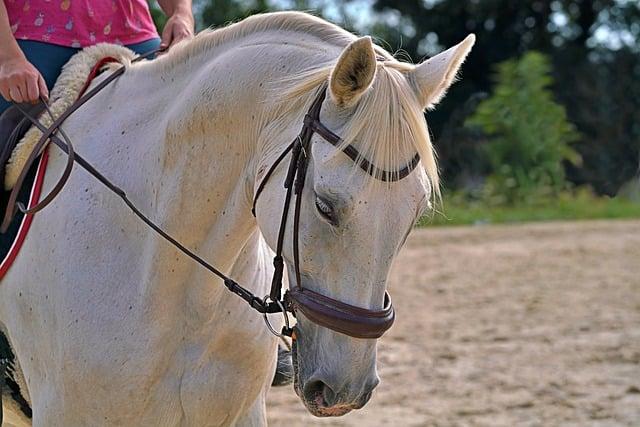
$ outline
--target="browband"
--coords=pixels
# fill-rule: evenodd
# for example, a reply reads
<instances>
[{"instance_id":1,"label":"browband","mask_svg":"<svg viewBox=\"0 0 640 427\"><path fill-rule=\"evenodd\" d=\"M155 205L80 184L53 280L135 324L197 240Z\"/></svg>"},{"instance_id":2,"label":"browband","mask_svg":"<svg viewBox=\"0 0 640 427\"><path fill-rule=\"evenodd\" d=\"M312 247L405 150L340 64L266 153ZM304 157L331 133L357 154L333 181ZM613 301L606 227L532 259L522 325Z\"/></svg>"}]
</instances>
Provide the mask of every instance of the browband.
<instances>
[{"instance_id":1,"label":"browband","mask_svg":"<svg viewBox=\"0 0 640 427\"><path fill-rule=\"evenodd\" d=\"M350 143L340 149L355 163L364 171L376 179L385 182L393 182L401 180L410 174L416 168L420 161L420 157L417 152L410 162L402 169L395 171L390 171L379 168L370 162ZM316 133L321 136L324 140L339 148L343 142L341 138L330 130L317 119L311 117L307 114L304 119L304 123L312 129Z\"/></svg>"}]
</instances>

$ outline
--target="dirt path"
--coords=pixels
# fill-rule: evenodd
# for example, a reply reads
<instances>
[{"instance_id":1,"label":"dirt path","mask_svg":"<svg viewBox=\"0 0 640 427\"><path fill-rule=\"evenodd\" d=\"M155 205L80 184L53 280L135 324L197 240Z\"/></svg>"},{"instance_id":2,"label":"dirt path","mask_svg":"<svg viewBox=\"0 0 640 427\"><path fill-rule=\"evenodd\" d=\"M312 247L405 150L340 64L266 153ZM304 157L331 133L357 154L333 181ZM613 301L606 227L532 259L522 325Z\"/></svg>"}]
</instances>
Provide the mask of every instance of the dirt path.
<instances>
[{"instance_id":1,"label":"dirt path","mask_svg":"<svg viewBox=\"0 0 640 427\"><path fill-rule=\"evenodd\" d=\"M391 290L397 312L396 325L379 343L379 370L382 381L369 404L362 410L337 419L317 419L307 413L291 388L273 390L268 404L270 426L334 425L338 426L561 425L640 425L640 221L553 223L529 225L424 229L413 232L394 269L391 279Z\"/></svg>"}]
</instances>

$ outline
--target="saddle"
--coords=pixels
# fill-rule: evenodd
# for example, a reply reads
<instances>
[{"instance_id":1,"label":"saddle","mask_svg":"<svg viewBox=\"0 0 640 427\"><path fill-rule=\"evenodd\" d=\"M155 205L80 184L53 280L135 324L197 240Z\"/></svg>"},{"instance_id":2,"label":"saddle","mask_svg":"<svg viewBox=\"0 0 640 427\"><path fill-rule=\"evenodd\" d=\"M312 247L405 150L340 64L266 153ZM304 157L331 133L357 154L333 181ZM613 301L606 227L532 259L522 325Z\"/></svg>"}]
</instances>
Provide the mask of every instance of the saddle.
<instances>
[{"instance_id":1,"label":"saddle","mask_svg":"<svg viewBox=\"0 0 640 427\"><path fill-rule=\"evenodd\" d=\"M15 105L12 105L3 112L0 116L0 183L4 183L6 165L13 151L18 143L32 125L30 121L25 117ZM44 107L43 103L33 104L24 103L19 106L28 111L32 116L37 117L44 111ZM0 206L3 213L5 210L5 206Z\"/></svg>"}]
</instances>

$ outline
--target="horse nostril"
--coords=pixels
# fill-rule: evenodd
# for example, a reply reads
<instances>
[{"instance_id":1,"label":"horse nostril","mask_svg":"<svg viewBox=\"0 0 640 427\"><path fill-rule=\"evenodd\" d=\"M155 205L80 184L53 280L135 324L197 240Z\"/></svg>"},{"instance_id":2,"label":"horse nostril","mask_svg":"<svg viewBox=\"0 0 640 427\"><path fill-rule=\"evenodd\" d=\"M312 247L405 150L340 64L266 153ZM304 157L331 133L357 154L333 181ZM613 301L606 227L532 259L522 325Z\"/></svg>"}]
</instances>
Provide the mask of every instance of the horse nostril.
<instances>
[{"instance_id":1,"label":"horse nostril","mask_svg":"<svg viewBox=\"0 0 640 427\"><path fill-rule=\"evenodd\" d=\"M368 387L367 386L358 400L354 407L354 409L359 409L363 407L370 399L372 397L373 391L377 386L380 382L378 378L376 378Z\"/></svg>"},{"instance_id":2,"label":"horse nostril","mask_svg":"<svg viewBox=\"0 0 640 427\"><path fill-rule=\"evenodd\" d=\"M304 387L304 394L305 400L315 403L316 406L320 408L325 408L333 406L336 403L337 397L336 393L327 385L323 382L319 380L315 380L307 383Z\"/></svg>"},{"instance_id":3,"label":"horse nostril","mask_svg":"<svg viewBox=\"0 0 640 427\"><path fill-rule=\"evenodd\" d=\"M339 400L339 396L334 392L332 388L325 384L323 390L323 396L327 407L331 407L340 403Z\"/></svg>"}]
</instances>

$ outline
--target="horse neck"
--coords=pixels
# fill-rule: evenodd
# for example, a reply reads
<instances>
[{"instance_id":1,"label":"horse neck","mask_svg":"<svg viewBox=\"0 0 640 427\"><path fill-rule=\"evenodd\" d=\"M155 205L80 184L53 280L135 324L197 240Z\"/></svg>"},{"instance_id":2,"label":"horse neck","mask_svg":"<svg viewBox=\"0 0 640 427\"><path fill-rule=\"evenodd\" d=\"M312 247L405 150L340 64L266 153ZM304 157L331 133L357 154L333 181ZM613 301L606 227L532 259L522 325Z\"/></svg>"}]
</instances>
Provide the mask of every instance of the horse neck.
<instances>
[{"instance_id":1,"label":"horse neck","mask_svg":"<svg viewBox=\"0 0 640 427\"><path fill-rule=\"evenodd\" d=\"M122 170L128 192L155 221L188 247L203 255L211 264L228 273L245 248L244 259L262 257L266 248L246 244L258 226L250 212L257 167L265 165L263 147L258 142L277 100L263 82L284 77L289 73L309 67L309 48L289 45L282 54L264 56L264 45L196 56L182 63L163 68L162 62L145 64L136 67L103 96L108 104L130 106L117 111L116 122L120 124L130 146L121 148L128 153L127 159L112 170ZM148 292L160 300L168 298L167 290L159 286L167 267L175 269L176 275L164 286L176 298L184 298L185 288L194 313L211 313L211 298L226 298L224 289L218 284L209 284L213 277L167 244L154 236L145 251L149 258L147 275ZM289 142L302 123L292 123L293 134L283 136L274 149L274 141L268 141L270 154L279 153ZM247 284L258 295L266 294L269 278ZM88 109L88 119L101 113Z\"/></svg>"},{"instance_id":2,"label":"horse neck","mask_svg":"<svg viewBox=\"0 0 640 427\"><path fill-rule=\"evenodd\" d=\"M250 212L257 170L288 145L301 126L298 119L305 111L292 112L292 133L288 135L270 135L265 141L261 136L272 118L272 112L282 106L267 82L285 77L293 70L309 69L311 62L325 60L308 48L314 44L286 45L284 53L265 55L264 38L256 34L257 46L247 39L241 48L217 47L214 52L204 52L184 62L162 68L162 63L148 64L152 75L144 73L144 66L137 72L142 78L132 84L140 93L151 94L157 99L144 101L148 105L163 105L162 111L153 113L156 127L164 131L154 142L158 158L149 165L156 179L149 181L150 191L165 205L157 207L167 214L164 219L175 227L184 226L183 234L189 239L198 237L187 235L193 224L199 224L197 235L202 236L202 228L215 224L225 231L217 237L248 236L255 228L255 221Z\"/></svg>"},{"instance_id":3,"label":"horse neck","mask_svg":"<svg viewBox=\"0 0 640 427\"><path fill-rule=\"evenodd\" d=\"M171 82L172 94L167 94L163 87L149 88L146 93L163 92L153 103L164 106L154 120L162 132L152 141L154 156L149 156L144 168L146 193L153 195L155 202L152 210L161 224L190 248L200 249L217 268L228 271L249 237L256 228L256 223L250 212L253 187L253 166L256 130L247 118L259 116L258 105L253 105L247 97L238 96L230 87L208 86L206 77L209 73L202 68L212 67L206 64L193 64L196 74L185 65L162 72L159 79L146 78L155 82Z\"/></svg>"}]
</instances>

